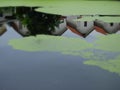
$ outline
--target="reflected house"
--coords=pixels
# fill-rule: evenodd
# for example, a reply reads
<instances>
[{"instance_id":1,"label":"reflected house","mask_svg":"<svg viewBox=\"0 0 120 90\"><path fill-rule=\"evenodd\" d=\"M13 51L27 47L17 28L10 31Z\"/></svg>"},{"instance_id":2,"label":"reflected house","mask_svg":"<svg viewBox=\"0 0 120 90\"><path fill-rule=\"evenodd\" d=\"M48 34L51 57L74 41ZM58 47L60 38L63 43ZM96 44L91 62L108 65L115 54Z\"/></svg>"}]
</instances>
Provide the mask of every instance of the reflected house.
<instances>
[{"instance_id":1,"label":"reflected house","mask_svg":"<svg viewBox=\"0 0 120 90\"><path fill-rule=\"evenodd\" d=\"M63 34L68 30L69 30L81 37L85 38L86 37L94 30L96 30L96 31L105 35L115 33L119 30L120 30L120 24L118 23L106 23L100 20L90 21L75 21L72 19L77 19L77 16L68 16L67 18L61 19L62 22L57 26L55 26L55 30L50 32L52 33L50 34L57 36L59 36ZM27 27L27 26L22 25L22 23L18 20L15 19L11 20L4 19L2 20L1 18L3 24L3 21L5 24L5 22L10 26L17 32L22 36L24 37L26 36L30 36L31 34ZM6 33L6 29L4 25L1 25L0 30L0 35L4 34L5 31Z\"/></svg>"},{"instance_id":2,"label":"reflected house","mask_svg":"<svg viewBox=\"0 0 120 90\"><path fill-rule=\"evenodd\" d=\"M73 30L71 31L85 38L87 36L94 30L94 22L92 21L75 21L73 20L78 19L79 16L68 16L67 19L67 25L70 30Z\"/></svg>"},{"instance_id":3,"label":"reflected house","mask_svg":"<svg viewBox=\"0 0 120 90\"><path fill-rule=\"evenodd\" d=\"M83 35L81 33L73 28L72 28L68 25L66 23L66 18L61 19L62 23L59 24L59 26L55 27L55 30L51 32L53 36L54 35L57 36L64 35L64 33L68 32L69 29L71 32L76 34L81 37Z\"/></svg>"},{"instance_id":4,"label":"reflected house","mask_svg":"<svg viewBox=\"0 0 120 90\"><path fill-rule=\"evenodd\" d=\"M0 29L0 35L4 34L6 31L6 29L3 23L6 23L22 36L24 37L27 36L34 35L34 33L37 34L45 34L59 36L61 35L68 30L69 30L83 38L87 37L93 30L97 30L96 31L105 35L115 33L119 31L120 29L120 23L109 23L99 20L96 19L95 21L77 21L77 19L80 19L80 15L70 16L66 16L66 17L59 15L58 15L57 14L55 19L54 17L55 15L47 14L33 11L35 7L18 7L10 8L10 10L7 6L8 11L6 13L5 9L3 13L0 13L0 24L1 22ZM21 17L26 21L28 20L27 24L23 25L23 22L21 21ZM61 22L57 26L56 23L58 23L54 21L58 20L59 22L59 17ZM13 13L20 15L18 19L17 16L14 16ZM52 19L53 21L53 26L51 23ZM61 18L60 18L59 16L61 16Z\"/></svg>"},{"instance_id":5,"label":"reflected house","mask_svg":"<svg viewBox=\"0 0 120 90\"><path fill-rule=\"evenodd\" d=\"M23 36L28 36L32 35L31 28L34 28L32 29L33 33L35 31L36 34L40 34L41 31L43 35L44 34L48 34L57 35L62 35L67 29L65 20L61 20L64 21L58 25L60 26L55 25L54 29L55 27L55 29L53 32L52 30L50 34L49 31L50 33L48 26L51 26L51 23L48 24L48 20L49 21L56 16L52 15L54 16L50 18L51 15L46 14L46 15L44 13L40 13L32 11L33 9L30 7L17 7L17 10L15 6L15 8L8 9L10 8L2 7L4 8L1 8L4 12L1 13L0 21L1 23L5 23L9 25L11 27L18 33L22 36L25 37ZM27 21L29 17L30 24L29 21L27 24L23 25L23 21L22 23L21 18L24 19L24 23L26 19ZM18 16L14 16L13 13L13 12L18 15L21 17L19 19ZM2 30L1 29L0 34L2 34L5 32ZM46 21L46 17L44 16L47 16L48 19ZM7 8L8 12L5 11ZM46 30L44 32L44 29L48 29ZM54 18L57 19L57 18L58 17ZM29 27L30 25L32 27ZM26 16L28 17L23 17ZM54 19L53 22L55 21ZM29 22L29 26L28 25ZM46 27L45 25L46 23ZM13 9L15 10L12 10ZM51 30L51 27L50 28Z\"/></svg>"},{"instance_id":6,"label":"reflected house","mask_svg":"<svg viewBox=\"0 0 120 90\"><path fill-rule=\"evenodd\" d=\"M118 23L107 23L105 22L103 26L103 29L109 33L109 34L116 33L119 29L120 31L120 24Z\"/></svg>"},{"instance_id":7,"label":"reflected house","mask_svg":"<svg viewBox=\"0 0 120 90\"><path fill-rule=\"evenodd\" d=\"M7 31L5 26L4 23L8 24L9 26L13 28L13 30L14 30L22 36L24 37L25 36L29 36L30 34L29 30L23 25L21 24L19 20L2 20L4 21L0 21L1 22L0 29L0 35L5 34L3 33Z\"/></svg>"},{"instance_id":8,"label":"reflected house","mask_svg":"<svg viewBox=\"0 0 120 90\"><path fill-rule=\"evenodd\" d=\"M67 30L66 24L66 20L65 19L61 19L61 23L56 27L55 25L55 30L50 32L52 33L52 35L60 36L61 35Z\"/></svg>"},{"instance_id":9,"label":"reflected house","mask_svg":"<svg viewBox=\"0 0 120 90\"><path fill-rule=\"evenodd\" d=\"M0 8L0 9L2 12L0 14L0 35L4 34L6 31L7 31L5 26L4 23L9 25L10 26L17 32L22 36L26 36L28 33L26 35L25 31L27 30L22 28L20 23L17 23L20 21L15 19L17 18L13 15L14 11L13 13L14 9L15 8L9 7L11 8L7 7L2 7L4 8Z\"/></svg>"},{"instance_id":10,"label":"reflected house","mask_svg":"<svg viewBox=\"0 0 120 90\"><path fill-rule=\"evenodd\" d=\"M83 36L79 31L75 29L76 27L76 22L72 20L74 19L77 19L79 16L67 16L66 23L67 21L67 28L70 30L72 30L70 31L76 34L81 37L82 36L83 38Z\"/></svg>"},{"instance_id":11,"label":"reflected house","mask_svg":"<svg viewBox=\"0 0 120 90\"><path fill-rule=\"evenodd\" d=\"M27 26L23 25L22 24L19 20L15 20L14 22L8 22L9 27L10 26L17 32L22 36L24 37L25 36L30 36L31 34L30 30L28 30ZM67 29L66 24L66 20L64 19L62 19L60 24L57 26L55 26L55 30L50 32L52 33L50 34L57 36L59 36L63 34Z\"/></svg>"},{"instance_id":12,"label":"reflected house","mask_svg":"<svg viewBox=\"0 0 120 90\"><path fill-rule=\"evenodd\" d=\"M117 33L120 29L120 23L108 23L101 20L96 19L95 21L74 21L76 20L81 16L68 16L67 19L67 27L73 32L79 35L80 36L84 37L84 38L90 34L93 30L95 30L100 33L105 35L110 34Z\"/></svg>"},{"instance_id":13,"label":"reflected house","mask_svg":"<svg viewBox=\"0 0 120 90\"><path fill-rule=\"evenodd\" d=\"M4 34L7 30L4 24L0 24L0 36Z\"/></svg>"},{"instance_id":14,"label":"reflected house","mask_svg":"<svg viewBox=\"0 0 120 90\"><path fill-rule=\"evenodd\" d=\"M94 22L95 29L96 31L105 35L109 34L103 29L102 25L104 22L100 20L97 20L97 18Z\"/></svg>"},{"instance_id":15,"label":"reflected house","mask_svg":"<svg viewBox=\"0 0 120 90\"><path fill-rule=\"evenodd\" d=\"M29 36L30 35L30 31L28 30L26 26L22 25L22 23L18 20L13 21L15 22L8 22L9 27L10 26L17 32L22 36L25 37L25 36Z\"/></svg>"},{"instance_id":16,"label":"reflected house","mask_svg":"<svg viewBox=\"0 0 120 90\"><path fill-rule=\"evenodd\" d=\"M7 20L3 22L2 23L0 26L0 35L4 34L7 30L6 29L5 25L2 24L5 23L9 25L9 26L13 28L13 30L14 30L22 36L25 37L25 36L29 36L30 35L30 31L27 29L28 28L23 25L19 23L19 20Z\"/></svg>"},{"instance_id":17,"label":"reflected house","mask_svg":"<svg viewBox=\"0 0 120 90\"><path fill-rule=\"evenodd\" d=\"M4 34L7 30L5 24L6 20L7 21L4 17L5 17L3 13L0 13L0 36Z\"/></svg>"},{"instance_id":18,"label":"reflected house","mask_svg":"<svg viewBox=\"0 0 120 90\"><path fill-rule=\"evenodd\" d=\"M94 29L94 22L77 22L72 20L75 19L76 19L80 16L67 16L67 18L64 18L64 22L59 25L59 26L54 29L56 30L51 33L54 35L61 35L65 33L63 32L67 32L69 30L73 33L74 33L81 37L85 37L84 38L88 35L90 34L88 33L91 33Z\"/></svg>"},{"instance_id":19,"label":"reflected house","mask_svg":"<svg viewBox=\"0 0 120 90\"><path fill-rule=\"evenodd\" d=\"M54 35L57 36L64 35L64 33L65 33L69 30L73 33L78 34L76 35L82 36L82 34L78 31L73 28L72 28L68 25L67 25L66 21L66 17L65 17L61 19L62 23L60 23L58 27L55 27L55 30L51 32L53 36ZM62 17L63 17L63 16L62 15ZM72 25L72 22L71 23Z\"/></svg>"},{"instance_id":20,"label":"reflected house","mask_svg":"<svg viewBox=\"0 0 120 90\"><path fill-rule=\"evenodd\" d=\"M74 21L74 20L79 18L81 16L67 16L67 18L64 18L64 22L59 25L57 28L56 26L54 31L52 31L52 35L61 35L68 30L69 30L78 35L81 37L85 38L86 37L92 32L95 30L95 31L104 35L110 34L118 32L119 29L120 31L120 24L118 23L107 23L100 20L90 21Z\"/></svg>"},{"instance_id":21,"label":"reflected house","mask_svg":"<svg viewBox=\"0 0 120 90\"><path fill-rule=\"evenodd\" d=\"M84 37L88 36L94 29L94 22L92 21L78 21L77 24L77 28L76 28L83 36Z\"/></svg>"},{"instance_id":22,"label":"reflected house","mask_svg":"<svg viewBox=\"0 0 120 90\"><path fill-rule=\"evenodd\" d=\"M11 15L11 13L3 13L1 9L0 16L0 36L4 34L7 30L5 24L6 21L7 23L7 19L5 19L5 17Z\"/></svg>"},{"instance_id":23,"label":"reflected house","mask_svg":"<svg viewBox=\"0 0 120 90\"><path fill-rule=\"evenodd\" d=\"M120 24L118 23L109 23L99 20L95 20L95 25L97 28L101 28L101 30L104 34L108 34L106 33L111 34L118 32L120 29Z\"/></svg>"}]
</instances>

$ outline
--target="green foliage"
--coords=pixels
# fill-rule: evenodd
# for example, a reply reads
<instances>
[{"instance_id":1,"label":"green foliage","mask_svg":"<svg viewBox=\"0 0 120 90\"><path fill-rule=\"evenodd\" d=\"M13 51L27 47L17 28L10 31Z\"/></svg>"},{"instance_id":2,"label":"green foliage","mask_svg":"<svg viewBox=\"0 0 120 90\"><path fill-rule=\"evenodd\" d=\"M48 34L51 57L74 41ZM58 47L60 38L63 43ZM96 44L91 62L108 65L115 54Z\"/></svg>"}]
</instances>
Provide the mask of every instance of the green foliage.
<instances>
[{"instance_id":1,"label":"green foliage","mask_svg":"<svg viewBox=\"0 0 120 90\"><path fill-rule=\"evenodd\" d=\"M31 34L31 35L44 34L50 34L52 33L50 32L55 30L55 26L58 26L60 23L60 17L62 16L58 15L55 15L42 13L34 11L34 8L37 8L35 7L17 7L16 12L17 19L21 21L23 25L28 26L26 27L30 30Z\"/></svg>"}]
</instances>

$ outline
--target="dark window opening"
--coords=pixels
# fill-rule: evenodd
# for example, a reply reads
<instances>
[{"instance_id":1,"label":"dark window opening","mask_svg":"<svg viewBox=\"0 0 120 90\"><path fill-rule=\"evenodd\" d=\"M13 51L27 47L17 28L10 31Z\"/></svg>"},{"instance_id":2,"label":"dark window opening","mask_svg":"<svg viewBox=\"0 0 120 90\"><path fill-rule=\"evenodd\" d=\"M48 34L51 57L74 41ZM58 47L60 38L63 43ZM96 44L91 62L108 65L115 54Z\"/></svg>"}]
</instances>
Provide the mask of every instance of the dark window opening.
<instances>
[{"instance_id":1,"label":"dark window opening","mask_svg":"<svg viewBox=\"0 0 120 90\"><path fill-rule=\"evenodd\" d=\"M84 22L84 27L88 26L87 25L87 21Z\"/></svg>"},{"instance_id":2,"label":"dark window opening","mask_svg":"<svg viewBox=\"0 0 120 90\"><path fill-rule=\"evenodd\" d=\"M114 24L115 23L110 23L110 26L113 26Z\"/></svg>"}]
</instances>

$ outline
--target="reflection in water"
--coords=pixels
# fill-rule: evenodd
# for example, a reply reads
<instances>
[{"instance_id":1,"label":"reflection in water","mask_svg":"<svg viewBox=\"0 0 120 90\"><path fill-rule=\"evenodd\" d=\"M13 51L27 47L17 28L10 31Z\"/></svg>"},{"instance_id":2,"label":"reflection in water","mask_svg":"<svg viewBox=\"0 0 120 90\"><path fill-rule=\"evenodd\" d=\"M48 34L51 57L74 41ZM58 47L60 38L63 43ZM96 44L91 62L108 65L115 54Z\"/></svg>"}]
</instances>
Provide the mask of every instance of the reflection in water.
<instances>
[{"instance_id":1,"label":"reflection in water","mask_svg":"<svg viewBox=\"0 0 120 90\"><path fill-rule=\"evenodd\" d=\"M16 13L17 17L22 23L23 25L27 25L26 26L31 33L31 35L42 34L47 34L51 35L51 31L54 31L55 30L55 26L58 26L60 23L60 17L62 16L58 15L52 15L38 12L34 11L35 7L31 8L33 7L29 8L31 7L17 7L16 9Z\"/></svg>"},{"instance_id":2,"label":"reflection in water","mask_svg":"<svg viewBox=\"0 0 120 90\"><path fill-rule=\"evenodd\" d=\"M50 14L39 12L35 11L36 8L39 8L37 7L1 7L0 10L0 23L4 23L5 22L12 27L20 34L23 36L27 36L40 34L57 35L61 35L68 30L70 30L74 33L80 36L85 38L86 37L95 30L100 33L104 34L104 35L116 33L120 30L120 23L118 22L106 22L98 19L102 17L102 18L106 18L111 17L118 18L120 15L97 15L100 17L98 18L98 16L96 20L94 15L83 15L69 16L65 16ZM87 19L89 21L86 21L86 17L87 18L93 18L94 16L94 20L90 21L92 20ZM2 32L1 34L3 34Z\"/></svg>"},{"instance_id":3,"label":"reflection in water","mask_svg":"<svg viewBox=\"0 0 120 90\"><path fill-rule=\"evenodd\" d=\"M5 25L0 25L0 36L6 32L6 28Z\"/></svg>"},{"instance_id":4,"label":"reflection in water","mask_svg":"<svg viewBox=\"0 0 120 90\"><path fill-rule=\"evenodd\" d=\"M34 9L37 7L2 7L4 8L0 8L1 12L1 15L4 19L3 20L1 19L0 18L1 22L5 22L9 24L11 26L19 33L24 36L32 35L41 34L47 34L51 35L52 34L51 32L55 30L55 27L58 27L61 22L62 24L63 20L59 18L61 18L61 15L54 15L42 13L34 11ZM25 34L20 31L22 29L23 31L28 30L29 32L30 33L26 32ZM16 21L17 20L19 21ZM24 29L26 30L23 30Z\"/></svg>"},{"instance_id":5,"label":"reflection in water","mask_svg":"<svg viewBox=\"0 0 120 90\"><path fill-rule=\"evenodd\" d=\"M11 11L16 13L10 14L13 16L5 16L6 20L0 23L6 22L8 25L4 24L8 31L4 35L0 37L0 90L75 90L82 90L80 89L89 90L120 90L120 85L119 87L120 79L119 75L120 73L120 52L119 48L120 44L119 42L120 36L116 34L106 36L100 35L100 37L96 37L101 33L106 34L102 30L97 27L99 33L95 30L85 39L81 38L76 38L58 37L45 35L41 35L34 37L30 37L18 39L12 39L14 38L18 38L22 37L17 34L17 33L13 31L13 28L22 35L25 36L40 34L48 34L59 35L76 37L75 34L81 36L83 31L78 32L75 28L70 27L67 21L67 28L71 29L66 31L66 24L62 24L63 19L61 20L59 15L56 16L37 12L33 11L33 8L27 7L16 7L16 11ZM8 43L17 49L24 50L24 51L15 50L8 46ZM86 21L83 30L89 24ZM1 33L2 35L5 31L3 28ZM91 42L86 42L92 39L94 40ZM4 9L9 11L7 7ZM88 33L86 30L84 34ZM115 73L109 73L113 71ZM81 29L80 27L76 29ZM65 18L64 21L66 23ZM56 23L58 24L51 24ZM9 27L11 26L14 28ZM61 52L62 54L58 53ZM93 66L86 66L91 65Z\"/></svg>"}]
</instances>

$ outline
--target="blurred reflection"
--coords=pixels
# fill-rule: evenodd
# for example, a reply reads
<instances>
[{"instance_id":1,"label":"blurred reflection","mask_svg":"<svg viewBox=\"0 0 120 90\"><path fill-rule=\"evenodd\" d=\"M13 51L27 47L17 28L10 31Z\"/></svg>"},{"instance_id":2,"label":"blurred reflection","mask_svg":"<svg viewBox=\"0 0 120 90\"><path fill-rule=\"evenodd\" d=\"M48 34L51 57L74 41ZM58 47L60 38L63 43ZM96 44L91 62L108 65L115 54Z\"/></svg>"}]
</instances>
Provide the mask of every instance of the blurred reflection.
<instances>
[{"instance_id":1,"label":"blurred reflection","mask_svg":"<svg viewBox=\"0 0 120 90\"><path fill-rule=\"evenodd\" d=\"M10 26L17 32L22 36L29 36L33 35L34 36L38 34L56 35L61 35L68 30L70 30L72 34L73 33L74 33L81 37L85 38L91 33L95 30L100 33L105 35L110 34L116 33L120 31L120 23L118 22L107 22L100 20L96 19L91 21L87 21L81 20L84 16L87 17L94 17L94 15L82 15L66 16L50 14L40 12L36 12L35 9L38 7L27 7L21 6L23 7L1 7L0 10L0 35L4 34L6 32L6 28L4 25L4 23L6 23ZM98 15L96 16L103 17L116 17L114 18L120 17L120 15ZM79 21L74 21L78 19L80 19Z\"/></svg>"},{"instance_id":2,"label":"blurred reflection","mask_svg":"<svg viewBox=\"0 0 120 90\"><path fill-rule=\"evenodd\" d=\"M2 7L4 8L0 8L0 17L1 15L0 22L2 23L6 22L9 25L14 28L17 32L23 36L35 35L40 34L46 34L53 35L56 28L57 29L59 28L59 24L65 22L63 21L65 20L61 19L61 15L55 15L47 14L39 12L34 11L34 9L37 7ZM66 30L65 27L64 29Z\"/></svg>"}]
</instances>

